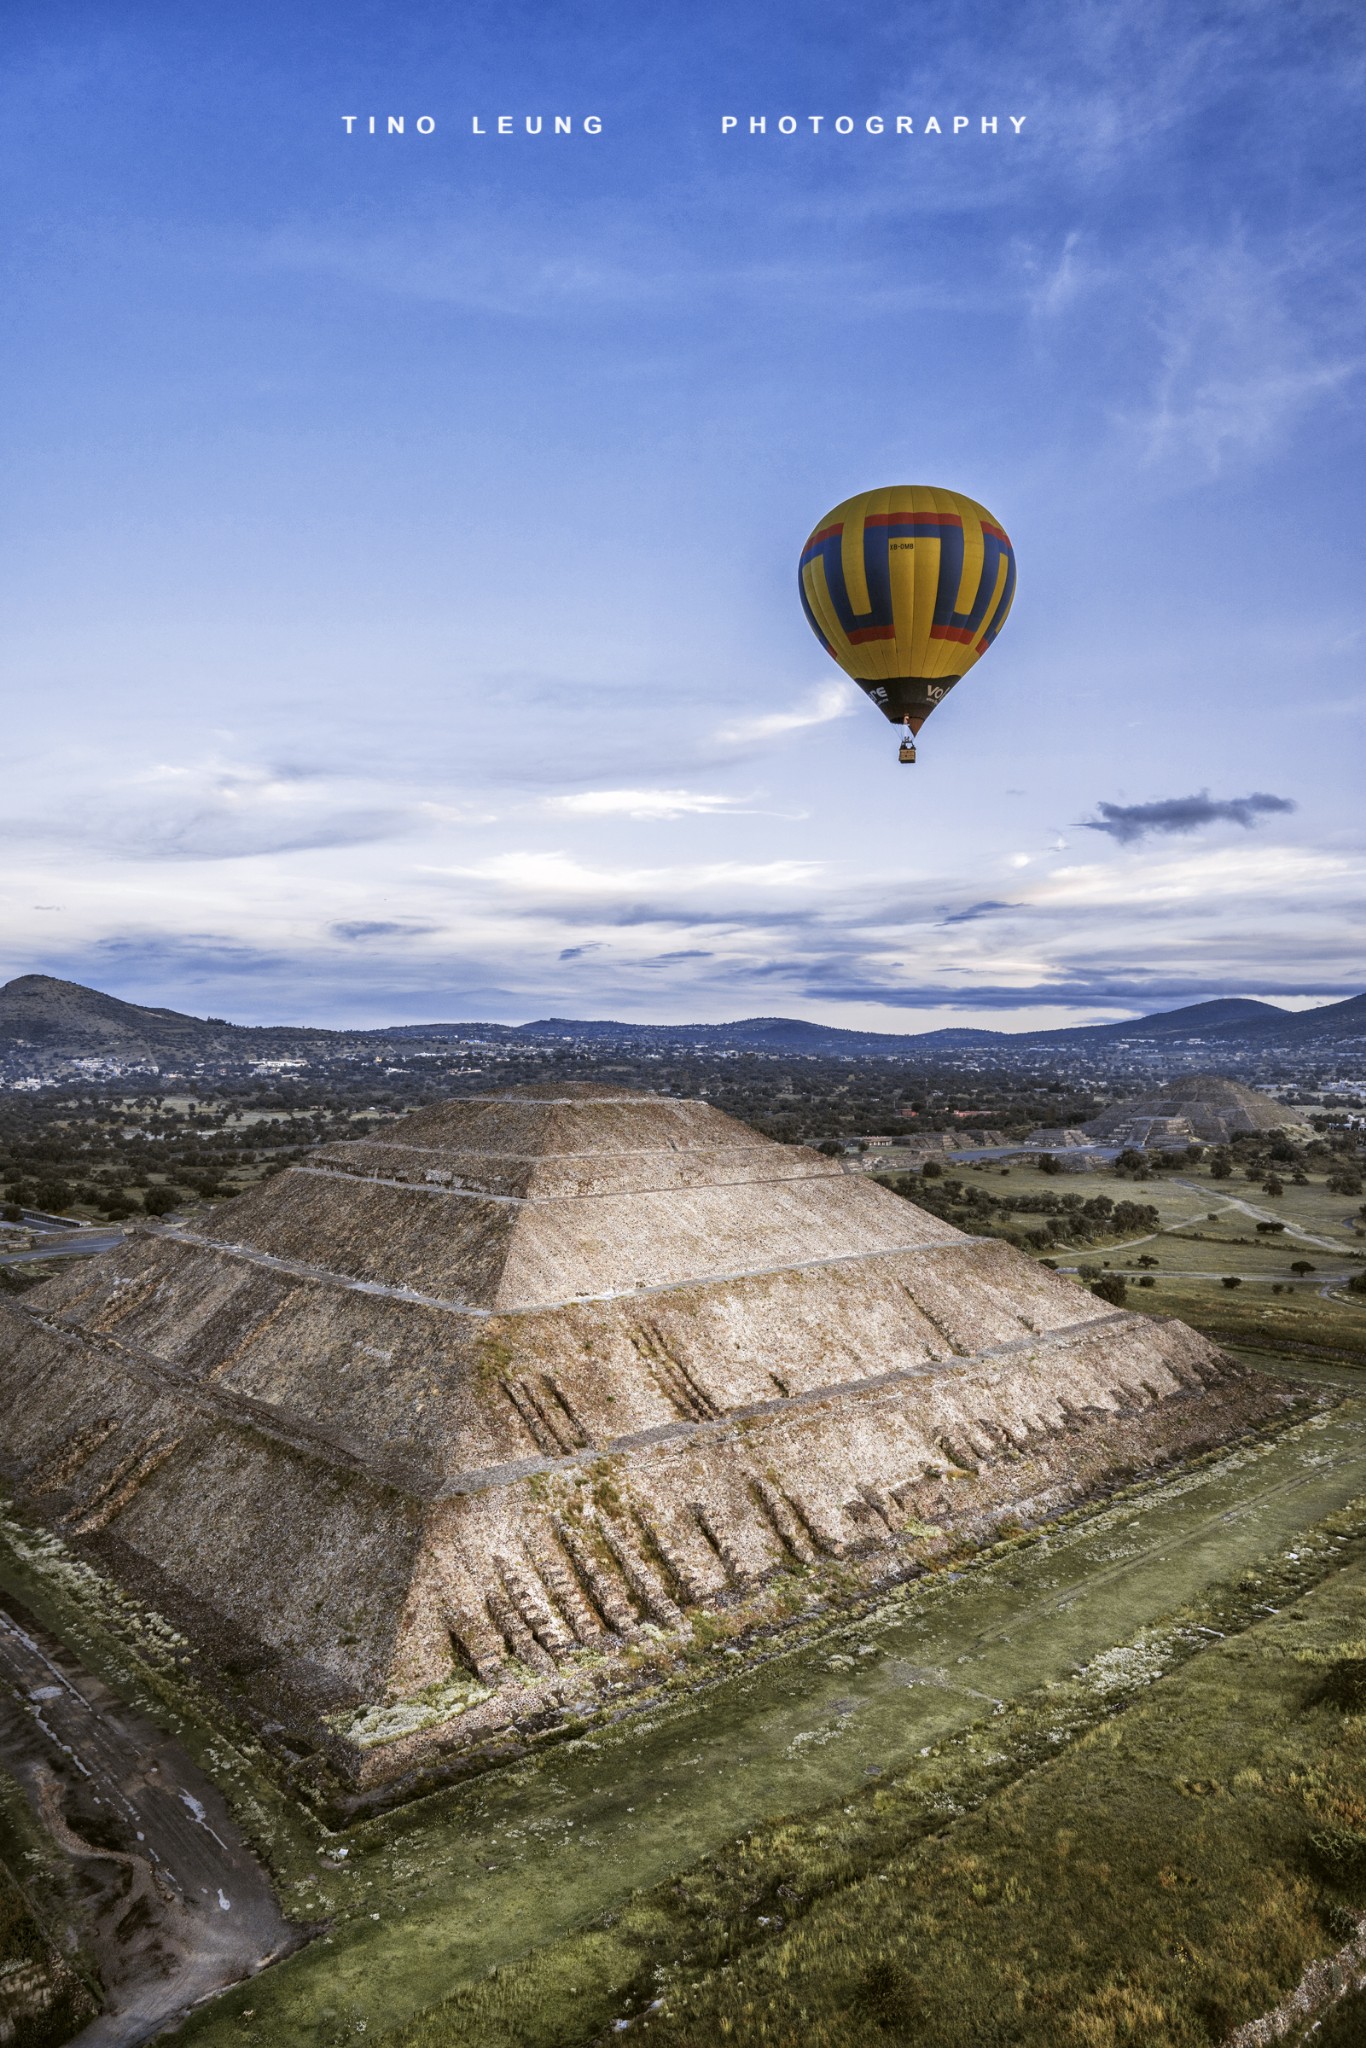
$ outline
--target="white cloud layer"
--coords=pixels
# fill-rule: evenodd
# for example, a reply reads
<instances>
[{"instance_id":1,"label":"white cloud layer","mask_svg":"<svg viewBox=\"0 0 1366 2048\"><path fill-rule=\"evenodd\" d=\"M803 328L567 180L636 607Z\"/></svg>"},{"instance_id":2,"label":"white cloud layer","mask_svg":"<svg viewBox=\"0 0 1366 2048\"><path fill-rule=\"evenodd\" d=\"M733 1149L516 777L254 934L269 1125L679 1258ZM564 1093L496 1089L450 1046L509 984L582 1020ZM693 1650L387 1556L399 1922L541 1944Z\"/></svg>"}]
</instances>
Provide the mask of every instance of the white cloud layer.
<instances>
[{"instance_id":1,"label":"white cloud layer","mask_svg":"<svg viewBox=\"0 0 1366 2048\"><path fill-rule=\"evenodd\" d=\"M699 792L682 789L606 789L572 793L547 799L545 809L574 817L624 817L636 820L668 820L690 815L705 816L735 809L741 800L724 794Z\"/></svg>"}]
</instances>

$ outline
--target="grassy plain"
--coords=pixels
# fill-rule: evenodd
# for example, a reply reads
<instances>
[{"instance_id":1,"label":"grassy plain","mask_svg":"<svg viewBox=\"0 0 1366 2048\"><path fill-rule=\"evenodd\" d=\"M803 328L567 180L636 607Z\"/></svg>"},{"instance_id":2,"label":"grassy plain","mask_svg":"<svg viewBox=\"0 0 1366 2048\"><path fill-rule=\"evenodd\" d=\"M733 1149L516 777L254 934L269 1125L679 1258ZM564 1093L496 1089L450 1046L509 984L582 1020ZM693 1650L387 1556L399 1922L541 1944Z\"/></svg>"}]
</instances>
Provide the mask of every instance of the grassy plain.
<instances>
[{"instance_id":1,"label":"grassy plain","mask_svg":"<svg viewBox=\"0 0 1366 2048\"><path fill-rule=\"evenodd\" d=\"M852 1799L758 1832L616 1916L490 1977L389 2038L397 2048L584 2048L608 2027L691 2048L720 2039L820 2048L860 2048L870 2040L943 2048L1010 2043L1012 2048L1204 2048L1280 2002L1312 1963L1357 1938L1366 1888L1366 1719L1333 1697L1335 1676L1363 1671L1366 1525L1359 1510L1334 1519L1298 1550L1072 1679L1045 1688L938 1748L919 1774L871 1784ZM1338 1552L1328 1576L1312 1591L1295 1582L1311 1552ZM1203 1628L1209 1647L1182 1661L1176 1647ZM1280 1600L1288 1609L1238 1628Z\"/></svg>"},{"instance_id":2,"label":"grassy plain","mask_svg":"<svg viewBox=\"0 0 1366 2048\"><path fill-rule=\"evenodd\" d=\"M1076 1193L1151 1204L1159 1213L1158 1231L1069 1250L1065 1240L1042 1253L1064 1270L1082 1268L1122 1273L1129 1284L1128 1307L1178 1317L1222 1342L1278 1356L1339 1357L1366 1365L1366 1295L1349 1293L1345 1277L1366 1271L1366 1223L1359 1198L1331 1193L1320 1178L1301 1188L1288 1181L1277 1198L1242 1176L1219 1182L1202 1172L1156 1173L1144 1182L1109 1171L1051 1175L1013 1163L1006 1178L993 1166L953 1168L966 1185L986 1185L1012 1194L1042 1196ZM1258 1222L1281 1222L1282 1232L1257 1231ZM1291 1271L1297 1261L1314 1268L1304 1276ZM1225 1287L1225 1278L1238 1279L1238 1288Z\"/></svg>"},{"instance_id":3,"label":"grassy plain","mask_svg":"<svg viewBox=\"0 0 1366 2048\"><path fill-rule=\"evenodd\" d=\"M722 2038L814 2048L888 2040L929 2048L1008 2042L1015 2048L1108 2048L1135 2042L1202 2048L1283 2001L1311 1963L1360 1937L1360 1909L1366 1902L1366 1716L1332 1697L1334 1676L1366 1670L1363 1606L1366 1576L1357 1522L1353 1560L1288 1610L1212 1647L1076 1737L1065 1753L958 1816L941 1801L938 1825L832 1884L821 1820L748 1846L746 1877L764 1901L779 1870L788 1873L790 1924L674 1984L661 1977L662 2004L642 2015L639 2031L682 2048ZM412 2048L537 2037L424 2023L401 2037ZM869 1795L891 1823L898 1788ZM687 1913L676 1905L669 1918L687 1940Z\"/></svg>"},{"instance_id":4,"label":"grassy plain","mask_svg":"<svg viewBox=\"0 0 1366 2048\"><path fill-rule=\"evenodd\" d=\"M1366 1487L1366 1405L1349 1400L1333 1412L1001 1551L978 1565L905 1588L870 1612L755 1668L718 1650L710 1688L320 1844L313 1873L293 1864L284 1890L300 1917L330 1920L326 1936L190 2021L183 2037L199 2044L340 2044L360 2033L423 2042L576 2041L640 2015L661 1982L739 1954L818 1895L875 1872L916 1833L941 1828L980 1797L995 1796L1164 1670L1198 1655L1210 1629L1242 1628L1279 1597L1262 1561L1284 1550L1291 1584L1312 1584L1340 1563L1342 1533L1315 1543L1302 1534ZM750 1865L751 1847L799 1831L803 1877ZM504 2033L490 2030L501 1986L509 2000ZM1229 1585L1249 1568L1262 1580L1256 1589Z\"/></svg>"}]
</instances>

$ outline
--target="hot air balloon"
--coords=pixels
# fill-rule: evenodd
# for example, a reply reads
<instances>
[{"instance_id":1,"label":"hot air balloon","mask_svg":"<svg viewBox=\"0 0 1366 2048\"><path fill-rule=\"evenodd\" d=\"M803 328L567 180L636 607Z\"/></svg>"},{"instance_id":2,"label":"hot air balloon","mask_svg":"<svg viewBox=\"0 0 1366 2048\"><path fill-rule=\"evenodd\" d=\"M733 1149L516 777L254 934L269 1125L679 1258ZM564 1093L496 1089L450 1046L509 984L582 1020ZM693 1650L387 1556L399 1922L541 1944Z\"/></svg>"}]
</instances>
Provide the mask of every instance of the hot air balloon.
<instances>
[{"instance_id":1,"label":"hot air balloon","mask_svg":"<svg viewBox=\"0 0 1366 2048\"><path fill-rule=\"evenodd\" d=\"M1004 530L979 503L957 492L910 484L863 492L839 504L818 523L801 552L799 585L806 618L826 650L892 721L905 729L899 759L915 762L914 738L926 718L991 645L1010 611L1016 580L1014 551Z\"/></svg>"}]
</instances>

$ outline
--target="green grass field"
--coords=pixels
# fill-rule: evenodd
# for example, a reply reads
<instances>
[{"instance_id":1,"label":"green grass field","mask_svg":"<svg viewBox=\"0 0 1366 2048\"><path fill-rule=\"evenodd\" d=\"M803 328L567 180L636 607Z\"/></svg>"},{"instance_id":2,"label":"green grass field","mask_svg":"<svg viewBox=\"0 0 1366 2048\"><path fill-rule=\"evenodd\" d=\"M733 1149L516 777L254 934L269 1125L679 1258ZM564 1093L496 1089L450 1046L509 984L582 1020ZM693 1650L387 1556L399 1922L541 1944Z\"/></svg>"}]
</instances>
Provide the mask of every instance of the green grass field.
<instances>
[{"instance_id":1,"label":"green grass field","mask_svg":"<svg viewBox=\"0 0 1366 2048\"><path fill-rule=\"evenodd\" d=\"M873 1905L892 1895L877 1877L912 1846L998 1799L1151 1689L1152 1675L1200 1660L1208 1643L1262 1624L1264 1607L1336 1573L1358 1541L1356 1522L1315 1539L1305 1534L1366 1490L1366 1404L1348 1400L1336 1410L959 1569L902 1590L859 1618L755 1667L718 1652L716 1681L704 1691L349 1831L345 1865L288 1854L280 1866L293 1912L331 1924L324 1938L198 2015L182 2032L199 2045L297 2043L334 2048L362 2033L407 2044L588 2041L642 2015L663 1985L697 1989L854 1884L878 1885Z\"/></svg>"},{"instance_id":2,"label":"green grass field","mask_svg":"<svg viewBox=\"0 0 1366 2048\"><path fill-rule=\"evenodd\" d=\"M1007 1180L991 1168L954 1169L966 1185L993 1179L1011 1193L1026 1195L1098 1194L1150 1204L1160 1212L1158 1232L1068 1250L1065 1242L1042 1253L1063 1269L1080 1267L1123 1274L1129 1284L1128 1307L1182 1319L1215 1338L1243 1349L1310 1358L1337 1358L1366 1366L1366 1295L1351 1295L1341 1277L1366 1271L1366 1237L1358 1199L1329 1193L1321 1178L1302 1188L1287 1182L1282 1196L1271 1197L1243 1177L1214 1182L1205 1174L1157 1174L1141 1183L1110 1171L1052 1175L1012 1164ZM1283 1221L1282 1232L1258 1232L1260 1221ZM1307 1262L1315 1270L1306 1276L1292 1272L1295 1262ZM1235 1289L1224 1286L1225 1277L1240 1281Z\"/></svg>"},{"instance_id":3,"label":"green grass field","mask_svg":"<svg viewBox=\"0 0 1366 2048\"><path fill-rule=\"evenodd\" d=\"M571 2048L620 2029L688 2048L721 2039L835 2048L882 2040L932 2048L1009 2042L1012 2048L1203 2048L1281 2001L1310 1964L1354 1938L1366 1892L1366 1681L1366 1524L1358 1508L1317 1533L1333 1562L1314 1590L1294 1579L1314 1541L1133 1646L1127 1675L1116 1658L1035 1693L941 1748L915 1777L874 1781L851 1798L761 1831L590 1929L529 1955L387 2038L401 2048ZM1210 1646L1179 1662L1172 1651L1182 1624ZM1286 1610L1237 1629L1251 1596Z\"/></svg>"}]
</instances>

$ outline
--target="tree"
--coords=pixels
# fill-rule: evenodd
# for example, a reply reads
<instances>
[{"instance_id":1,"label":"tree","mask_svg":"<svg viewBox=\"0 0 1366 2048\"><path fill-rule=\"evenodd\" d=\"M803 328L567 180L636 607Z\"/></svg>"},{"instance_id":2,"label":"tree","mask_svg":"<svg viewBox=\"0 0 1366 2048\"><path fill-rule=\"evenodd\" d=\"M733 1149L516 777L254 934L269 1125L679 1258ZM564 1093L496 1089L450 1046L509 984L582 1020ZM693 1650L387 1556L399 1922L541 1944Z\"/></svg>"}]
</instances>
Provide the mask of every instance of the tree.
<instances>
[{"instance_id":1,"label":"tree","mask_svg":"<svg viewBox=\"0 0 1366 2048\"><path fill-rule=\"evenodd\" d=\"M1037 1155L1033 1163L1040 1172L1050 1175L1059 1174L1062 1170L1061 1163L1054 1154L1045 1152Z\"/></svg>"},{"instance_id":2,"label":"tree","mask_svg":"<svg viewBox=\"0 0 1366 2048\"><path fill-rule=\"evenodd\" d=\"M1098 1298L1116 1307L1124 1307L1127 1296L1127 1284L1123 1275L1115 1273L1104 1273L1092 1283L1090 1291Z\"/></svg>"},{"instance_id":3,"label":"tree","mask_svg":"<svg viewBox=\"0 0 1366 2048\"><path fill-rule=\"evenodd\" d=\"M1262 1184L1264 1193L1274 1198L1284 1194L1284 1184L1275 1174L1269 1174Z\"/></svg>"},{"instance_id":4,"label":"tree","mask_svg":"<svg viewBox=\"0 0 1366 2048\"><path fill-rule=\"evenodd\" d=\"M1226 1289L1233 1290L1241 1286L1242 1282L1240 1276L1223 1276L1221 1285Z\"/></svg>"},{"instance_id":5,"label":"tree","mask_svg":"<svg viewBox=\"0 0 1366 2048\"><path fill-rule=\"evenodd\" d=\"M939 1160L932 1158L928 1158L922 1164L921 1173L922 1178L928 1179L941 1177L943 1173L943 1167Z\"/></svg>"},{"instance_id":6,"label":"tree","mask_svg":"<svg viewBox=\"0 0 1366 2048\"><path fill-rule=\"evenodd\" d=\"M1131 1172L1142 1169L1146 1163L1143 1153L1133 1147L1125 1147L1116 1158L1115 1165L1118 1170Z\"/></svg>"},{"instance_id":7,"label":"tree","mask_svg":"<svg viewBox=\"0 0 1366 2048\"><path fill-rule=\"evenodd\" d=\"M1306 1260L1297 1260L1291 1264L1290 1269L1293 1274L1302 1277L1316 1271L1316 1267L1310 1262Z\"/></svg>"},{"instance_id":8,"label":"tree","mask_svg":"<svg viewBox=\"0 0 1366 2048\"><path fill-rule=\"evenodd\" d=\"M1211 1154L1210 1173L1211 1177L1217 1180L1226 1180L1232 1177L1232 1163L1227 1153L1221 1151Z\"/></svg>"},{"instance_id":9,"label":"tree","mask_svg":"<svg viewBox=\"0 0 1366 2048\"><path fill-rule=\"evenodd\" d=\"M150 1188L143 1198L143 1207L146 1213L152 1216L163 1216L169 1214L180 1206L183 1198L179 1190L168 1186Z\"/></svg>"}]
</instances>

